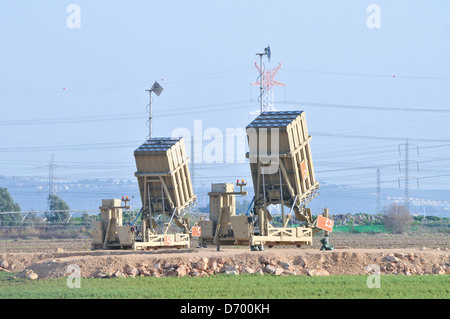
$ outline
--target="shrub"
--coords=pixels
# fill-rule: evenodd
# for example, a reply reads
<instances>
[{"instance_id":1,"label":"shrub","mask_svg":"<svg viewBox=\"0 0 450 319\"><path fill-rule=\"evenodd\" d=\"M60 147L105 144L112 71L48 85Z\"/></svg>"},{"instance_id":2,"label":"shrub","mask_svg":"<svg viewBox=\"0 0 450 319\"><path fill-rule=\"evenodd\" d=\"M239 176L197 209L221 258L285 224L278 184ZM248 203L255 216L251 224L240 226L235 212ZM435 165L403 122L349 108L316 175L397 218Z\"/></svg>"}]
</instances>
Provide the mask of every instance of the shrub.
<instances>
[{"instance_id":1,"label":"shrub","mask_svg":"<svg viewBox=\"0 0 450 319\"><path fill-rule=\"evenodd\" d=\"M389 206L383 209L384 213L384 226L395 234L401 234L405 233L409 229L411 225L413 220L411 215L409 211L405 206L394 203Z\"/></svg>"}]
</instances>

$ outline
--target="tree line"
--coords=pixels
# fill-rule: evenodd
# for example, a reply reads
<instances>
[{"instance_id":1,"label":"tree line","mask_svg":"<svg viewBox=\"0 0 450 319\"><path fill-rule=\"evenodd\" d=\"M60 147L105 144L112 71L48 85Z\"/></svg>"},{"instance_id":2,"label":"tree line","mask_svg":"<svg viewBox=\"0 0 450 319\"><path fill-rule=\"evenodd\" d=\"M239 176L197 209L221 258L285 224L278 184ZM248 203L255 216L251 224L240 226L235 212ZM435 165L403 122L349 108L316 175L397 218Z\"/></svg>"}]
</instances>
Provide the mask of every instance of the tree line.
<instances>
[{"instance_id":1,"label":"tree line","mask_svg":"<svg viewBox=\"0 0 450 319\"><path fill-rule=\"evenodd\" d=\"M36 216L36 214L30 214L30 216L27 216L27 220L30 220L32 222L41 222L45 221L49 223L55 223L67 221L70 215L70 208L68 204L61 198L54 194L49 194L48 199L48 210L45 214L45 218L43 219ZM19 204L14 201L7 188L0 187L0 212L20 212L21 208ZM16 225L18 221L24 217L20 214L0 214L0 221L2 226L7 226Z\"/></svg>"}]
</instances>

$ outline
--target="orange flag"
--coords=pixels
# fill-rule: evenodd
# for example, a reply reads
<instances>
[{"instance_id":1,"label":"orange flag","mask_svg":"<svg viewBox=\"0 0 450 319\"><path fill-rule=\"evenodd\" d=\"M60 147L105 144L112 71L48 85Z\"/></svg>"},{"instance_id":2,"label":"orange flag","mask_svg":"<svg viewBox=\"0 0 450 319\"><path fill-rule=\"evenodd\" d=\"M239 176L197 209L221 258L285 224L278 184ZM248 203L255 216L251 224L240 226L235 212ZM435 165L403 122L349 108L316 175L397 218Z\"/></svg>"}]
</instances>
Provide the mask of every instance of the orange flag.
<instances>
[{"instance_id":1,"label":"orange flag","mask_svg":"<svg viewBox=\"0 0 450 319\"><path fill-rule=\"evenodd\" d=\"M317 227L329 232L332 232L333 228L334 222L332 219L326 218L321 215L319 215L317 219L317 223L316 225Z\"/></svg>"}]
</instances>

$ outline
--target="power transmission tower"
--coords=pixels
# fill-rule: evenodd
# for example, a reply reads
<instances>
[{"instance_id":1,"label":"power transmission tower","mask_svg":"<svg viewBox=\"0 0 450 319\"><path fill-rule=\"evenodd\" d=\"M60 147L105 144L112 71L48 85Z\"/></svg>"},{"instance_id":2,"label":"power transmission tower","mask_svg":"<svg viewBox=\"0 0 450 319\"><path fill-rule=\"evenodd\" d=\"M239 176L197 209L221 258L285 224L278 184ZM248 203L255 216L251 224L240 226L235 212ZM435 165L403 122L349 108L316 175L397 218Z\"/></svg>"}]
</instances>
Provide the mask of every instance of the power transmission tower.
<instances>
[{"instance_id":1,"label":"power transmission tower","mask_svg":"<svg viewBox=\"0 0 450 319\"><path fill-rule=\"evenodd\" d=\"M56 166L54 162L54 157L52 154L50 162L48 166L49 170L49 176L48 195L48 199L47 208L50 209L50 196L52 195L56 195L55 176L55 170Z\"/></svg>"},{"instance_id":2,"label":"power transmission tower","mask_svg":"<svg viewBox=\"0 0 450 319\"><path fill-rule=\"evenodd\" d=\"M195 162L195 139L194 134L192 134L191 139L191 176L192 186L195 193Z\"/></svg>"},{"instance_id":3,"label":"power transmission tower","mask_svg":"<svg viewBox=\"0 0 450 319\"><path fill-rule=\"evenodd\" d=\"M266 111L275 111L274 104L274 86L287 86L280 82L275 80L275 77L278 71L281 67L281 63L275 68L271 70L265 70L263 60L263 56L267 56L270 63L271 54L270 47L267 47L264 53L256 53L260 58L260 66L255 61L255 66L259 73L258 81L250 84L253 85L260 85L260 95L258 99L260 103L260 110L252 112L250 114L258 114L262 113Z\"/></svg>"},{"instance_id":4,"label":"power transmission tower","mask_svg":"<svg viewBox=\"0 0 450 319\"><path fill-rule=\"evenodd\" d=\"M417 164L417 171L419 171L419 165L417 161L411 161L410 158L409 152L410 146L414 145L415 144L410 144L408 139L407 139L404 145L405 150L404 169L404 183L405 193L404 204L406 208L409 212L409 201L410 197L409 192L409 180L413 178L417 179L417 185L419 189L419 183L418 178L409 175L409 168L410 162L416 162ZM401 156L401 145L399 145L399 152ZM417 151L419 157L419 148L417 145ZM399 164L399 170L401 171L400 165L400 161ZM399 179L399 188L400 186L400 177Z\"/></svg>"},{"instance_id":5,"label":"power transmission tower","mask_svg":"<svg viewBox=\"0 0 450 319\"><path fill-rule=\"evenodd\" d=\"M381 212L381 188L380 173L380 169L377 169L377 190L376 188L377 194L377 205L376 210L377 214L380 214Z\"/></svg>"}]
</instances>

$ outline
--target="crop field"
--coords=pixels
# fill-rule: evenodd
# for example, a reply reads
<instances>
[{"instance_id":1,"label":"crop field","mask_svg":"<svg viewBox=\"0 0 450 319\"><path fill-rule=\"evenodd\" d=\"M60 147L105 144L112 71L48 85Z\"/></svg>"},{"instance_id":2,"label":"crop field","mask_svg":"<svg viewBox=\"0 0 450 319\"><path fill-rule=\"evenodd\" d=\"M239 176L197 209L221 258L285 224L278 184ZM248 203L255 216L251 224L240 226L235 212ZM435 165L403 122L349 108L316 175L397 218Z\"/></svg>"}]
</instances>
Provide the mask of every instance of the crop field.
<instances>
[{"instance_id":1,"label":"crop field","mask_svg":"<svg viewBox=\"0 0 450 319\"><path fill-rule=\"evenodd\" d=\"M0 298L30 298L35 299L48 298L53 299L57 298L134 299L246 299L301 299L320 298L331 299L335 298L368 299L390 298L399 299L448 299L450 295L450 276L400 276L386 275L380 277L380 287L369 288L367 284L368 276L358 275L349 275L318 277L303 276L245 275L236 276L223 274L206 277L191 278L187 277L147 277L102 279L98 278L83 278L80 282L80 288L69 288L68 279L64 278L39 280L31 282L25 279L16 278L11 274L1 273L0 278Z\"/></svg>"},{"instance_id":2,"label":"crop field","mask_svg":"<svg viewBox=\"0 0 450 319\"><path fill-rule=\"evenodd\" d=\"M223 246L219 252L214 247L182 249L164 249L152 251L134 251L112 250L90 251L87 239L54 240L0 240L0 299L167 299L171 300L200 299L208 300L225 299L278 299L450 299L450 237L444 234L408 235L349 233L335 232L330 239L335 249L331 251L320 251L318 239L311 248L276 247L262 251L250 251L248 247ZM78 277L74 277L70 270L75 265L79 271Z\"/></svg>"}]
</instances>

